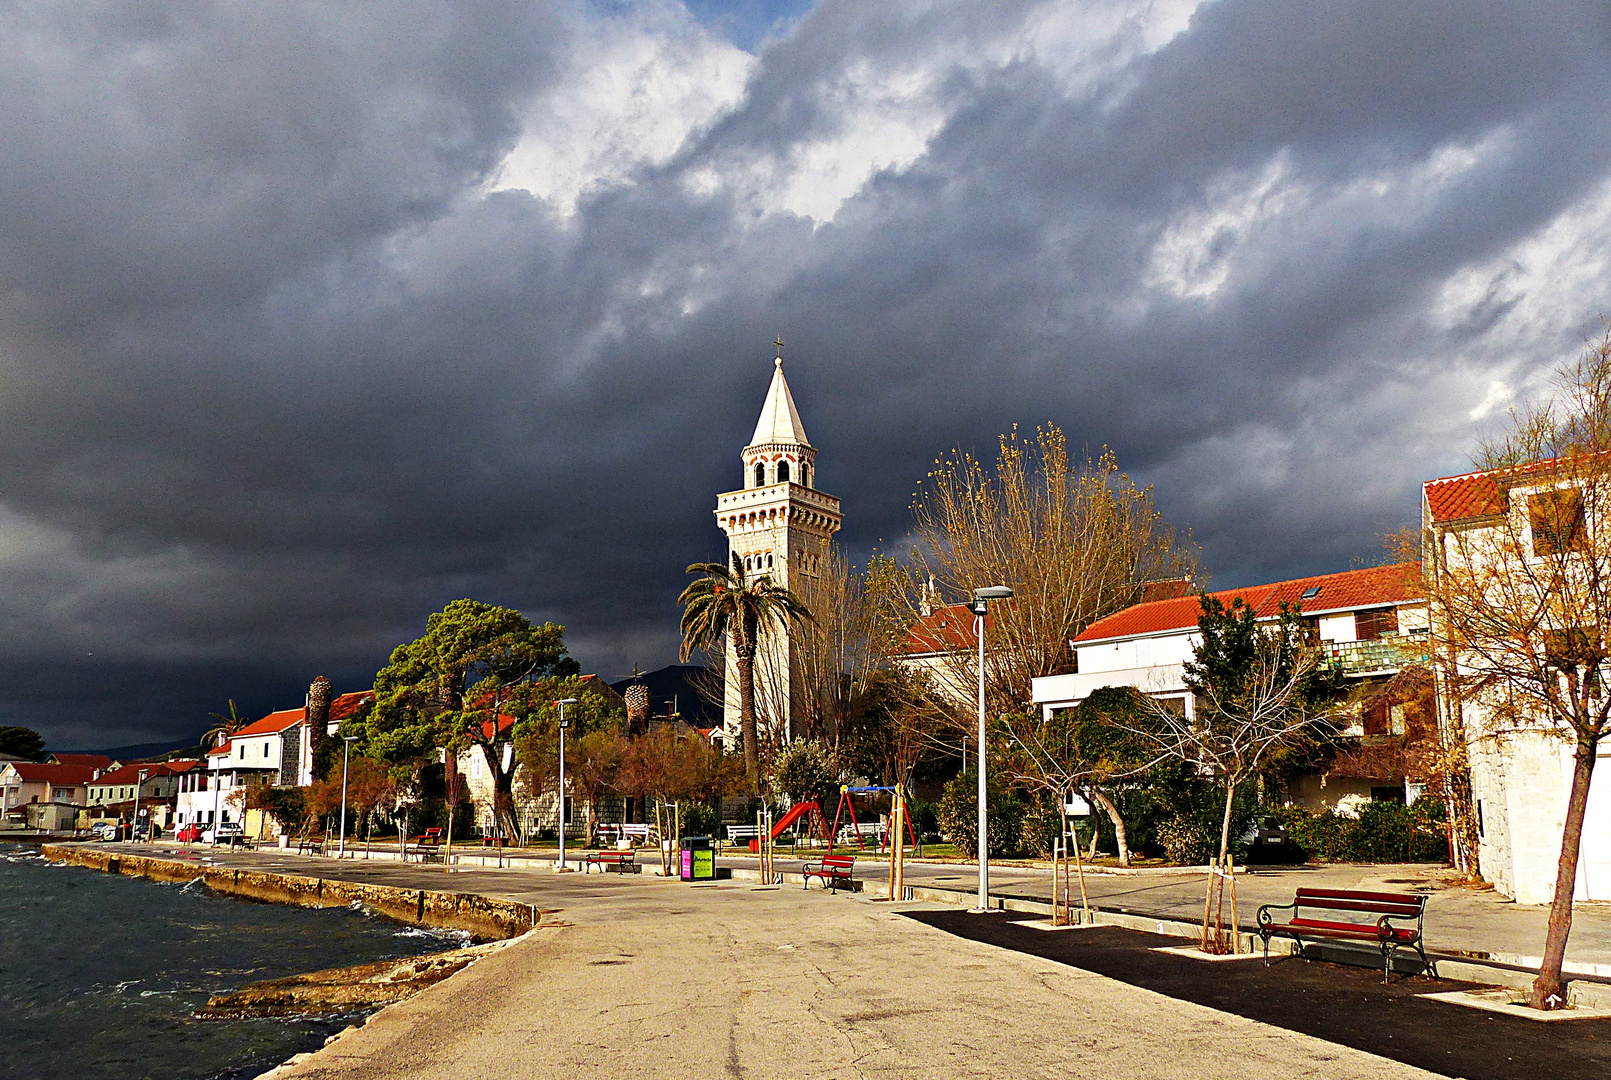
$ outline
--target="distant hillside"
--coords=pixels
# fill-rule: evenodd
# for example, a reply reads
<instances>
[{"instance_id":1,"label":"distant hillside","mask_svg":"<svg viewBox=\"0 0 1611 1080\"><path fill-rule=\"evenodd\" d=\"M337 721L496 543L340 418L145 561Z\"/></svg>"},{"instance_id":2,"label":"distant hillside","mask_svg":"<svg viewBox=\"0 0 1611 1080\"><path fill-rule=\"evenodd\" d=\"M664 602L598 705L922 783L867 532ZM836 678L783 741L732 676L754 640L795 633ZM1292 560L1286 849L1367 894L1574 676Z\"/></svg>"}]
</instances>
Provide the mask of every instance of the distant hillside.
<instances>
[{"instance_id":1,"label":"distant hillside","mask_svg":"<svg viewBox=\"0 0 1611 1080\"><path fill-rule=\"evenodd\" d=\"M695 679L704 675L707 669L696 665L670 665L642 675L641 680L649 687L652 715L664 715L673 708L668 702L676 701L675 707L681 714L684 721L695 727L712 727L721 724L721 710L702 699L696 687ZM619 693L624 693L634 680L628 677L608 684Z\"/></svg>"}]
</instances>

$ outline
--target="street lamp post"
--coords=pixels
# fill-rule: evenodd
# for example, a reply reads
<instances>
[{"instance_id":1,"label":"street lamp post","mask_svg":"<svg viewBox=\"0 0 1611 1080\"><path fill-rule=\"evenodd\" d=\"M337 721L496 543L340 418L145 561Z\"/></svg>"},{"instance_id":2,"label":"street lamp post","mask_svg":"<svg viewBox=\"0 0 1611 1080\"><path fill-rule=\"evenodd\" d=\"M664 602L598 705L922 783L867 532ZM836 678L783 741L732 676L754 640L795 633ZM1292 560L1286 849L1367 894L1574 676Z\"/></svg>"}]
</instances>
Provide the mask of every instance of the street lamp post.
<instances>
[{"instance_id":1,"label":"street lamp post","mask_svg":"<svg viewBox=\"0 0 1611 1080\"><path fill-rule=\"evenodd\" d=\"M131 832L131 840L136 838L133 832L138 829L139 819L139 807L141 788L148 774L147 770L139 770L137 780L135 802L134 800L133 820Z\"/></svg>"},{"instance_id":2,"label":"street lamp post","mask_svg":"<svg viewBox=\"0 0 1611 1080\"><path fill-rule=\"evenodd\" d=\"M991 586L975 589L970 609L975 616L978 651L978 740L977 764L978 774L977 799L978 882L977 913L989 912L989 889L988 848L986 719L985 618L988 602L993 599L1005 599L1013 596L1013 590L1005 586Z\"/></svg>"},{"instance_id":3,"label":"street lamp post","mask_svg":"<svg viewBox=\"0 0 1611 1080\"><path fill-rule=\"evenodd\" d=\"M351 743L356 740L357 736L344 737L343 758L343 774L342 797L340 820L340 836L338 844L338 859L344 857L348 776L348 762Z\"/></svg>"},{"instance_id":4,"label":"street lamp post","mask_svg":"<svg viewBox=\"0 0 1611 1080\"><path fill-rule=\"evenodd\" d=\"M566 698L555 702L560 708L559 731L558 777L558 804L559 872L567 871L565 837L566 817L565 784L565 734L568 724L565 714L565 706L578 704L579 698Z\"/></svg>"}]
</instances>

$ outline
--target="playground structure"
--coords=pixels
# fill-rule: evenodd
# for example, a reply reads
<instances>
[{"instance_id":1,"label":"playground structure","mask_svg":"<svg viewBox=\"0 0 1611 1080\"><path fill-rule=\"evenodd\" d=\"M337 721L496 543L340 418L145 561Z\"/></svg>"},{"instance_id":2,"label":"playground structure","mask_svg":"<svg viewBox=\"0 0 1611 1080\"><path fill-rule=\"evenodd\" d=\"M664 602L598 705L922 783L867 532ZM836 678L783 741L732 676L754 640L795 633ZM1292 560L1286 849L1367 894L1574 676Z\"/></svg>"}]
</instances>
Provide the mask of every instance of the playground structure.
<instances>
[{"instance_id":1,"label":"playground structure","mask_svg":"<svg viewBox=\"0 0 1611 1080\"><path fill-rule=\"evenodd\" d=\"M907 839L915 849L918 845L916 835L907 812L904 785L852 787L847 785L840 788L841 795L832 829L829 845L831 851L840 834L840 823L848 811L849 821L848 827L852 832L860 849L866 850L865 835L855 813L854 796L890 793L892 800L890 827L878 829L875 835L878 851L883 852L893 843L903 848Z\"/></svg>"}]
</instances>

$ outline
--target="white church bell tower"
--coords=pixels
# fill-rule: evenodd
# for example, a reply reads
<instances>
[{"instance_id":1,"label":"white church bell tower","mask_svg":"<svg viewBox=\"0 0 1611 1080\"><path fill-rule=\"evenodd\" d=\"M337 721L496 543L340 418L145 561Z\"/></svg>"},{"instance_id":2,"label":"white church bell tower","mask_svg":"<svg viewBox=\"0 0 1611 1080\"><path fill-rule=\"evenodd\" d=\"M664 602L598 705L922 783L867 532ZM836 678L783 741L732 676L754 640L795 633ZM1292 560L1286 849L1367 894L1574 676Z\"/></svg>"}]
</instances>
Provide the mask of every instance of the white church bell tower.
<instances>
[{"instance_id":1,"label":"white church bell tower","mask_svg":"<svg viewBox=\"0 0 1611 1080\"><path fill-rule=\"evenodd\" d=\"M841 528L840 501L815 489L815 448L809 443L783 372L780 341L772 380L750 443L742 450L742 487L717 496L716 521L729 540L729 567L735 554L743 560L747 576L769 576L773 582L801 593L815 579L828 555L832 535ZM776 626L763 633L755 659L757 726L764 740L768 733L785 741L794 737L794 690L800 683L787 632ZM737 741L740 725L736 664L730 642L727 649L724 728L730 742Z\"/></svg>"}]
</instances>

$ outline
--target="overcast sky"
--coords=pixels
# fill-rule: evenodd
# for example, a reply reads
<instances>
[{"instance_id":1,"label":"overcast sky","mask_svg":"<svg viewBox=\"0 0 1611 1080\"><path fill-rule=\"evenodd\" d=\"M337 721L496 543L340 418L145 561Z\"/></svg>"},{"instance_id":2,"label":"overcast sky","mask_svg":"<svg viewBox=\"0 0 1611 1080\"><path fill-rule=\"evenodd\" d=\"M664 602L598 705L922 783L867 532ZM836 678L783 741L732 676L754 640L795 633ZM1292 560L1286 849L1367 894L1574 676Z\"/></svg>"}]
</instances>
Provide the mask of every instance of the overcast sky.
<instances>
[{"instance_id":1,"label":"overcast sky","mask_svg":"<svg viewBox=\"0 0 1611 1080\"><path fill-rule=\"evenodd\" d=\"M851 553L900 542L913 489L936 454L958 445L986 451L1011 424L1059 423L1077 446L1110 446L1200 544L1216 586L1337 570L1378 556L1380 534L1417 518L1421 481L1465 469L1475 439L1611 313L1605 253L1611 249L1610 21L1605 4L1408 2L878 3L871 0L489 4L69 3L0 8L0 722L36 727L59 749L190 736L230 696L255 713L297 704L315 674L354 690L445 601L468 595L566 624L573 654L608 677L672 661L683 566L725 550L712 516L716 492L734 487L782 333L789 379L819 458L819 486L842 498Z\"/></svg>"}]
</instances>

